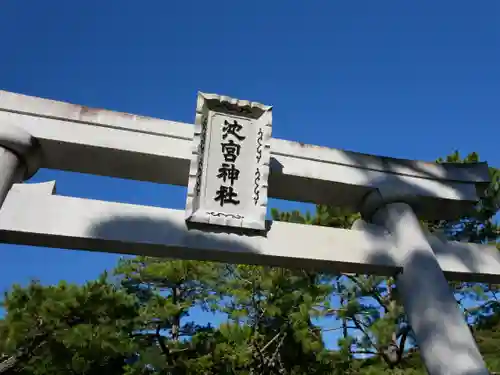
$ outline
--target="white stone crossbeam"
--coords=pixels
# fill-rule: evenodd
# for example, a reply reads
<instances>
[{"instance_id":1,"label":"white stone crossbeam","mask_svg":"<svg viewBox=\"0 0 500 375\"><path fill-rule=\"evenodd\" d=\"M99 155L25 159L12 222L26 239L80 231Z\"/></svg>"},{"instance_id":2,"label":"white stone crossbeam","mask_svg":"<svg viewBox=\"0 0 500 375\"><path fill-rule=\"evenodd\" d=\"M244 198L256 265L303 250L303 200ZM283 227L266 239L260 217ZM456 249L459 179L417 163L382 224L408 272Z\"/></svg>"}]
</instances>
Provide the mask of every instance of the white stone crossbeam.
<instances>
[{"instance_id":1,"label":"white stone crossbeam","mask_svg":"<svg viewBox=\"0 0 500 375\"><path fill-rule=\"evenodd\" d=\"M42 147L43 156L42 167L61 170L187 186L192 150L193 125L98 109L0 91L0 124L9 123L23 128L37 138ZM419 217L429 219L444 219L457 217L469 210L481 194L489 178L486 164L469 165L465 168L454 164L439 165L431 163L373 156L276 139L271 139L271 172L269 180L269 196L275 198L339 206L357 210L363 198L376 188L389 185L396 190L418 198L418 205L414 208Z\"/></svg>"},{"instance_id":2,"label":"white stone crossbeam","mask_svg":"<svg viewBox=\"0 0 500 375\"><path fill-rule=\"evenodd\" d=\"M202 230L186 227L184 211L144 206L67 197L54 195L55 182L39 184L16 184L9 193L0 211L0 242L38 246L178 258L305 268L336 272L393 275L397 272L404 256L392 244L392 239L379 227L365 223L360 230L350 230L277 222L269 223L270 227L265 236L257 235L253 236L206 227ZM500 282L500 253L492 246L445 242L436 237L429 237L441 267L448 279L477 281Z\"/></svg>"}]
</instances>

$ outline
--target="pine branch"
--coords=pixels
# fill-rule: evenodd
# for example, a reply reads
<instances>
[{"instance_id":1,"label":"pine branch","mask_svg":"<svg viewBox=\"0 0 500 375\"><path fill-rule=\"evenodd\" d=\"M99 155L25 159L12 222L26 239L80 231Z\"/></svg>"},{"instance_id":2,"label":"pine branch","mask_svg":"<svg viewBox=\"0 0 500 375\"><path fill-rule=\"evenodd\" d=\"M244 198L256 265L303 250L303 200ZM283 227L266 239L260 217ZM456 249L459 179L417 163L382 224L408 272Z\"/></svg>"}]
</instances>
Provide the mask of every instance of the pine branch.
<instances>
[{"instance_id":1,"label":"pine branch","mask_svg":"<svg viewBox=\"0 0 500 375\"><path fill-rule=\"evenodd\" d=\"M281 335L281 332L279 332L261 349L262 352L266 350L269 346L270 345Z\"/></svg>"},{"instance_id":2,"label":"pine branch","mask_svg":"<svg viewBox=\"0 0 500 375\"><path fill-rule=\"evenodd\" d=\"M355 283L360 289L366 293L369 293L381 306L387 314L389 310L382 298L382 297L374 288L368 289L367 289L359 282L357 278L351 275L346 275L349 279Z\"/></svg>"},{"instance_id":3,"label":"pine branch","mask_svg":"<svg viewBox=\"0 0 500 375\"><path fill-rule=\"evenodd\" d=\"M357 327L347 326L345 327L341 326L343 327L329 328L325 328L327 329L321 328L322 333L323 332L327 332L340 330L349 329L357 329Z\"/></svg>"},{"instance_id":4,"label":"pine branch","mask_svg":"<svg viewBox=\"0 0 500 375\"><path fill-rule=\"evenodd\" d=\"M164 339L164 337L160 334L161 330L161 325L158 324L156 329L155 336L162 352L167 358L170 356L170 352L168 347L166 345Z\"/></svg>"}]
</instances>

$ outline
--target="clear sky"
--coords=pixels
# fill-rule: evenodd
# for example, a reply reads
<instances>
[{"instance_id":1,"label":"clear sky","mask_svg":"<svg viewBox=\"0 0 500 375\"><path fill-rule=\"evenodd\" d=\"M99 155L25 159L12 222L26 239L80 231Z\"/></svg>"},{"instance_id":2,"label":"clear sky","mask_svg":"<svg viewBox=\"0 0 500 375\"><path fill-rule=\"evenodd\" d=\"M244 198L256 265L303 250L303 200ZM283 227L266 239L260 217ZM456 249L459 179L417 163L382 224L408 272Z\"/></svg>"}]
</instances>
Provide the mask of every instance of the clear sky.
<instances>
[{"instance_id":1,"label":"clear sky","mask_svg":"<svg viewBox=\"0 0 500 375\"><path fill-rule=\"evenodd\" d=\"M498 147L500 136L500 4L499 0L339 1L208 1L2 0L0 7L0 89L79 104L191 123L194 119L197 91L212 92L273 105L273 137L367 153L432 161L457 149L464 153L475 151L493 166L500 166ZM94 278L104 269L113 267L118 257L106 254L0 245L2 257L0 265L0 290L5 290L14 282L26 283L32 276L51 284L61 279L78 282ZM42 170L32 180L37 181L57 180L58 194L183 209L185 202L185 188ZM271 206L288 209L300 205L273 201Z\"/></svg>"}]
</instances>

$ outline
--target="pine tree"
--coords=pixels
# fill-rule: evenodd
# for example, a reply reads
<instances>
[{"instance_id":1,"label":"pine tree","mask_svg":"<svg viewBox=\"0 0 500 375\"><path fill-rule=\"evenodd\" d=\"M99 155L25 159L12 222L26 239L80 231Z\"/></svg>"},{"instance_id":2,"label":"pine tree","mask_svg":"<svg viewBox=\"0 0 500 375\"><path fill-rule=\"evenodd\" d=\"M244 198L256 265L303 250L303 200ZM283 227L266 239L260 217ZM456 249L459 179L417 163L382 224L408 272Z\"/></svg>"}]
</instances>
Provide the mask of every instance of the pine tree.
<instances>
[{"instance_id":1,"label":"pine tree","mask_svg":"<svg viewBox=\"0 0 500 375\"><path fill-rule=\"evenodd\" d=\"M129 334L134 328L138 314L135 298L109 283L105 274L99 279L81 286L67 284L63 282L55 286L44 286L33 280L26 288L16 285L4 296L3 306L6 310L6 315L0 325L1 338L0 343L1 360L0 365L0 374L35 374L98 373L121 374L127 359L132 358L136 350L136 344Z\"/></svg>"},{"instance_id":2,"label":"pine tree","mask_svg":"<svg viewBox=\"0 0 500 375\"><path fill-rule=\"evenodd\" d=\"M130 374L141 373L147 368L150 373L189 374L210 373L214 361L213 350L215 343L215 331L211 325L200 326L189 319L192 308L198 307L207 313L215 311L219 297L217 286L224 272L222 264L193 261L162 259L147 257L136 257L131 259L122 259L114 272L125 289L137 296L140 304L140 324L134 335L141 344L141 356L128 370Z\"/></svg>"},{"instance_id":3,"label":"pine tree","mask_svg":"<svg viewBox=\"0 0 500 375\"><path fill-rule=\"evenodd\" d=\"M250 349L252 354L252 366L257 373L282 374L323 373L318 371L325 368L327 353L319 329L313 324L312 319L323 314L329 304L328 300L332 290L328 283L324 282L321 274L299 270L290 270L281 268L238 265L231 267L231 272L225 283L227 300L222 311L228 314L231 326L236 327L244 324L247 335L247 350Z\"/></svg>"}]
</instances>

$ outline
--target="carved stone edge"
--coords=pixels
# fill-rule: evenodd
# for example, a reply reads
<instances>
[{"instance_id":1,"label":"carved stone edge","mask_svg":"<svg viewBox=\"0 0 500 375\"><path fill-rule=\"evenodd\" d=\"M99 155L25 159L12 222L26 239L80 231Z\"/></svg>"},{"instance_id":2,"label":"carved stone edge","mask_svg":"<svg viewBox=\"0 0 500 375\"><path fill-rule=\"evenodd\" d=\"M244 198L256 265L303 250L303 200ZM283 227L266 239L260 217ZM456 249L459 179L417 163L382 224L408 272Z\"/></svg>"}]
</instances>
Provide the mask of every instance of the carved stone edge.
<instances>
[{"instance_id":1,"label":"carved stone edge","mask_svg":"<svg viewBox=\"0 0 500 375\"><path fill-rule=\"evenodd\" d=\"M272 107L261 103L237 99L222 95L198 92L198 98L203 98L209 110L252 118L257 119L261 117L265 112L270 111Z\"/></svg>"},{"instance_id":2,"label":"carved stone edge","mask_svg":"<svg viewBox=\"0 0 500 375\"><path fill-rule=\"evenodd\" d=\"M243 223L245 219L244 215L213 211L204 211L204 214L208 216L208 223L215 225L220 225L232 227L237 228L241 228Z\"/></svg>"},{"instance_id":3,"label":"carved stone edge","mask_svg":"<svg viewBox=\"0 0 500 375\"><path fill-rule=\"evenodd\" d=\"M199 204L203 162L205 151L205 143L207 134L208 110L206 100L202 93L198 93L195 120L191 152L191 159L189 171L186 202L185 217L186 221L194 221L199 222L201 218L194 216L197 209L196 205ZM208 216L206 220L200 222L208 222Z\"/></svg>"},{"instance_id":4,"label":"carved stone edge","mask_svg":"<svg viewBox=\"0 0 500 375\"><path fill-rule=\"evenodd\" d=\"M256 168L254 180L254 190L253 199L258 211L257 221L246 219L245 226L255 229L264 230L265 228L265 221L267 213L268 193L268 181L270 170L271 147L272 127L272 107L268 107L258 120L259 126L258 131L256 154Z\"/></svg>"},{"instance_id":5,"label":"carved stone edge","mask_svg":"<svg viewBox=\"0 0 500 375\"><path fill-rule=\"evenodd\" d=\"M246 217L242 215L223 212L201 209L196 209L192 214L189 219L190 222L196 223L209 224L230 227L238 228L242 228L242 223L245 218Z\"/></svg>"},{"instance_id":6,"label":"carved stone edge","mask_svg":"<svg viewBox=\"0 0 500 375\"><path fill-rule=\"evenodd\" d=\"M205 209L197 209L192 215L189 221L195 223L215 225L235 228L243 230L253 230L262 231L266 229L265 214L264 215L264 221L257 220L257 218L252 216L252 217L224 212L204 210Z\"/></svg>"}]
</instances>

